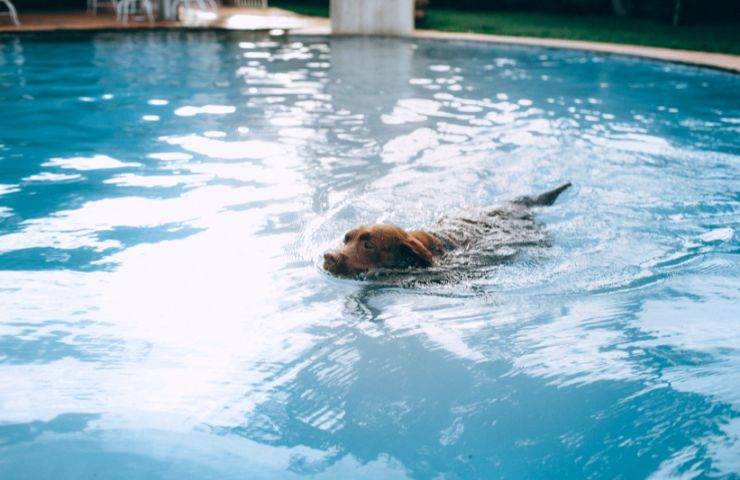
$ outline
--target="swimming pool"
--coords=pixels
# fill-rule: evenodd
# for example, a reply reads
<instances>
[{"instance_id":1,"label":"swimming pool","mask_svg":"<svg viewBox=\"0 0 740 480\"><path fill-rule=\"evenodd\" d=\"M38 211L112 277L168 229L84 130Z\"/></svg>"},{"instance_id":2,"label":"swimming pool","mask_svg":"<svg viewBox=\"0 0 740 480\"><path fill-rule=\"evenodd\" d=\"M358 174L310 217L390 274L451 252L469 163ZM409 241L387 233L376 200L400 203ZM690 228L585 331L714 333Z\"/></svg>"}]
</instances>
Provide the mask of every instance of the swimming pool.
<instances>
[{"instance_id":1,"label":"swimming pool","mask_svg":"<svg viewBox=\"0 0 740 480\"><path fill-rule=\"evenodd\" d=\"M728 73L637 59L567 51L458 42L383 39L250 37L239 34L158 32L0 36L0 478L318 478L613 478L732 476L740 474L740 347L739 259L740 77ZM330 278L319 269L321 253L337 244L345 230L363 222L387 221L411 228L431 225L439 216L546 189L568 179L575 184L554 206L537 212L552 238L552 246L468 279L441 285L398 287Z\"/></svg>"}]
</instances>

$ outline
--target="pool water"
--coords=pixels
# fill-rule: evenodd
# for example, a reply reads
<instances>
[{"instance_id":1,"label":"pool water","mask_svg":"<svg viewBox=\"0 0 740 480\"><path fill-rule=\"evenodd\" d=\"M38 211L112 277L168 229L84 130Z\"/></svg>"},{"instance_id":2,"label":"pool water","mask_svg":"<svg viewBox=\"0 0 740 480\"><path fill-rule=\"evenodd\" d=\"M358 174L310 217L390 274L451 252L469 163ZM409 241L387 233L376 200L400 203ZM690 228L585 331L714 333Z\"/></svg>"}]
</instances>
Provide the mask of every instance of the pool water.
<instances>
[{"instance_id":1,"label":"pool water","mask_svg":"<svg viewBox=\"0 0 740 480\"><path fill-rule=\"evenodd\" d=\"M724 72L617 56L490 44L384 39L256 37L236 34L156 32L1 36L0 50L0 478L245 479L310 478L655 478L738 477L740 468L740 77ZM575 184L554 206L536 211L551 244L475 275L440 284L399 286L332 278L320 270L321 253L337 245L346 230L364 222L391 222L407 228L431 226L442 215L479 208L566 182Z\"/></svg>"}]
</instances>

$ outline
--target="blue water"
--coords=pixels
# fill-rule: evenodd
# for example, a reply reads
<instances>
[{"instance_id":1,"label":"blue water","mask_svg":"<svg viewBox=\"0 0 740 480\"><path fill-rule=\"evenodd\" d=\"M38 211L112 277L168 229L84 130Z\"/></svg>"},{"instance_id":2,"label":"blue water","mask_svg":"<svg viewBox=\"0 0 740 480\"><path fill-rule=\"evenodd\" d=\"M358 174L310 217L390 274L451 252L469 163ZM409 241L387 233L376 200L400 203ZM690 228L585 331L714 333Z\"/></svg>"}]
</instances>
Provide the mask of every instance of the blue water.
<instances>
[{"instance_id":1,"label":"blue water","mask_svg":"<svg viewBox=\"0 0 740 480\"><path fill-rule=\"evenodd\" d=\"M740 77L720 71L584 52L436 41L253 37L215 33L151 32L0 36L0 479L266 479L303 477L386 479L739 477L740 468ZM384 221L411 228L431 225L443 214L490 205L569 180L575 185L552 207L537 212L553 244L472 277L447 284L403 288L332 278L320 270L321 254L339 243L345 230L362 223Z\"/></svg>"}]
</instances>

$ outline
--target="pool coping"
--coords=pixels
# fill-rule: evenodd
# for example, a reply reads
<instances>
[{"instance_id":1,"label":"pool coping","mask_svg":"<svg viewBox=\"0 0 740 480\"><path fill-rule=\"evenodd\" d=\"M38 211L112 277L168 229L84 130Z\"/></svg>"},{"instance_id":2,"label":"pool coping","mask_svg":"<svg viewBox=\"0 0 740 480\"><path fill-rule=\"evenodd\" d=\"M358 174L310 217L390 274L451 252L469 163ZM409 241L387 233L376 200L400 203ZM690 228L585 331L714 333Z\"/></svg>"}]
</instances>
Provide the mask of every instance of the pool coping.
<instances>
[{"instance_id":1,"label":"pool coping","mask_svg":"<svg viewBox=\"0 0 740 480\"><path fill-rule=\"evenodd\" d=\"M674 63L712 68L740 75L740 55L676 49L626 44L535 37L498 35L467 32L450 32L431 30L416 30L411 38L446 40L451 41L467 41L539 47L568 49L620 55L657 60Z\"/></svg>"}]
</instances>

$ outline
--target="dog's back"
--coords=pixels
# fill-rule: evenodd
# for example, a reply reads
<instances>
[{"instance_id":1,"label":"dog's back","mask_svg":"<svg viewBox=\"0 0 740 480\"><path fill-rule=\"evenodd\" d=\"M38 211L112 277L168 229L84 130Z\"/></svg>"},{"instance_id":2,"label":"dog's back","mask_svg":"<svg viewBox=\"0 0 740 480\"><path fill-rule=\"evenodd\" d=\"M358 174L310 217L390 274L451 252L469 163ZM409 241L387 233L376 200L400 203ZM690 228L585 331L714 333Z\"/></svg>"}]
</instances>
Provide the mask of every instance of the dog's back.
<instances>
[{"instance_id":1,"label":"dog's back","mask_svg":"<svg viewBox=\"0 0 740 480\"><path fill-rule=\"evenodd\" d=\"M494 256L503 259L509 258L522 248L527 246L548 245L548 236L546 230L535 221L533 207L552 205L560 194L571 186L570 182L537 196L524 196L496 207L483 209L464 215L441 219L436 228L431 231L445 246L448 251L458 249L469 250L473 249L488 257Z\"/></svg>"}]
</instances>

